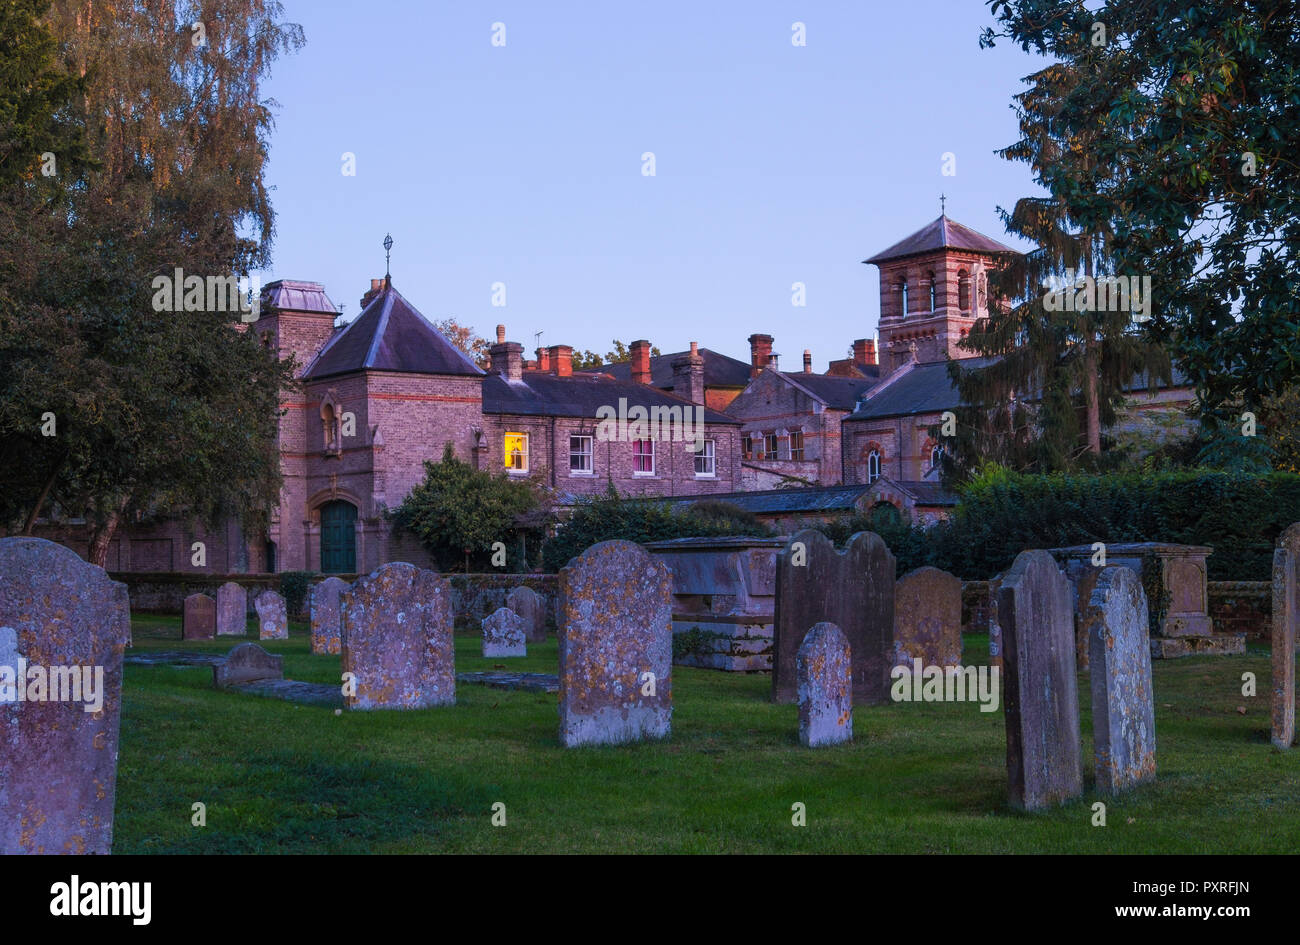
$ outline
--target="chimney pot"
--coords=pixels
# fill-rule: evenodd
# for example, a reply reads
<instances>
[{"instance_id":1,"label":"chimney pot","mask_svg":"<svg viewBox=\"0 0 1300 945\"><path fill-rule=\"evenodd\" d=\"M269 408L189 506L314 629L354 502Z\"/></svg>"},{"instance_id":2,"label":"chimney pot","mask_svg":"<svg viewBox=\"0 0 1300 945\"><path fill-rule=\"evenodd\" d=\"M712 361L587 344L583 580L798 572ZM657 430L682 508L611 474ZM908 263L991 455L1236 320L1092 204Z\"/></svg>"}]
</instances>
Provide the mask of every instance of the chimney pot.
<instances>
[{"instance_id":1,"label":"chimney pot","mask_svg":"<svg viewBox=\"0 0 1300 945\"><path fill-rule=\"evenodd\" d=\"M812 374L812 355L810 349L805 349L803 355L803 373L808 374Z\"/></svg>"},{"instance_id":2,"label":"chimney pot","mask_svg":"<svg viewBox=\"0 0 1300 945\"><path fill-rule=\"evenodd\" d=\"M536 369L543 372L549 372L551 369L551 349L540 347L535 351L537 358Z\"/></svg>"},{"instance_id":3,"label":"chimney pot","mask_svg":"<svg viewBox=\"0 0 1300 945\"><path fill-rule=\"evenodd\" d=\"M496 327L497 344L503 344L506 340L506 329L504 324L498 324Z\"/></svg>"}]
</instances>

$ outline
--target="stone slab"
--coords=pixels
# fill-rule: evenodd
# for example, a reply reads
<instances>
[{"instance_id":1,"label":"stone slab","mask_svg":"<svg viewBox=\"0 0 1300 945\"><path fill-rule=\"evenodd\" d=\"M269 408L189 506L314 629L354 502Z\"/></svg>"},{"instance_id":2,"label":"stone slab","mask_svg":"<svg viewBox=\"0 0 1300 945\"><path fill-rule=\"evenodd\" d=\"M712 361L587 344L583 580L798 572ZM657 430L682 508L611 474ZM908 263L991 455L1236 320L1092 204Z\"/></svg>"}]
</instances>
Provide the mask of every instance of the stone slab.
<instances>
[{"instance_id":1,"label":"stone slab","mask_svg":"<svg viewBox=\"0 0 1300 945\"><path fill-rule=\"evenodd\" d=\"M636 544L616 539L594 545L570 561L560 572L559 666L560 740L565 747L596 744L613 744L669 736L672 710L671 670L672 664L671 628L672 580L669 570Z\"/></svg>"},{"instance_id":2,"label":"stone slab","mask_svg":"<svg viewBox=\"0 0 1300 945\"><path fill-rule=\"evenodd\" d=\"M330 577L313 586L310 593L310 619L312 652L318 654L339 654L341 649L341 616L340 601L342 593L349 587L348 583L336 577Z\"/></svg>"},{"instance_id":3,"label":"stone slab","mask_svg":"<svg viewBox=\"0 0 1300 945\"><path fill-rule=\"evenodd\" d=\"M502 607L492 613L481 622L482 635L481 640L483 658L508 658L525 657L527 653L525 625L524 620L508 607Z\"/></svg>"},{"instance_id":4,"label":"stone slab","mask_svg":"<svg viewBox=\"0 0 1300 945\"><path fill-rule=\"evenodd\" d=\"M187 597L184 601L182 619L182 640L206 640L214 638L216 629L216 603L214 599L202 593L197 593Z\"/></svg>"},{"instance_id":5,"label":"stone slab","mask_svg":"<svg viewBox=\"0 0 1300 945\"><path fill-rule=\"evenodd\" d=\"M281 656L269 653L254 643L244 643L233 648L221 662L213 665L213 683L216 688L221 689L256 681L283 679L283 662Z\"/></svg>"},{"instance_id":6,"label":"stone slab","mask_svg":"<svg viewBox=\"0 0 1300 945\"><path fill-rule=\"evenodd\" d=\"M216 632L218 636L244 636L247 632L248 602L246 589L241 585L233 581L222 584L218 589L216 597L217 609L217 623Z\"/></svg>"},{"instance_id":7,"label":"stone slab","mask_svg":"<svg viewBox=\"0 0 1300 945\"><path fill-rule=\"evenodd\" d=\"M257 614L259 629L259 638L263 640L288 639L286 600L278 592L271 590L264 590L254 598L254 608Z\"/></svg>"},{"instance_id":8,"label":"stone slab","mask_svg":"<svg viewBox=\"0 0 1300 945\"><path fill-rule=\"evenodd\" d=\"M486 686L492 688L550 693L557 693L559 689L559 676L554 674L495 672L463 672L456 675L457 681L466 683Z\"/></svg>"},{"instance_id":9,"label":"stone slab","mask_svg":"<svg viewBox=\"0 0 1300 945\"><path fill-rule=\"evenodd\" d=\"M38 538L14 537L0 539L0 666L8 667L5 702L0 704L0 854L110 854L112 849L124 650L131 636L127 585L110 580L103 569L85 562L69 548ZM55 671L65 682L58 701L37 701L31 670L39 668L46 679ZM70 687L74 672L83 684L80 694ZM46 687L44 697L56 694Z\"/></svg>"},{"instance_id":10,"label":"stone slab","mask_svg":"<svg viewBox=\"0 0 1300 945\"><path fill-rule=\"evenodd\" d=\"M1274 553L1272 575L1271 696L1271 741L1278 748L1286 750L1294 746L1296 733L1296 662L1297 628L1300 623L1300 522L1288 527L1279 538Z\"/></svg>"},{"instance_id":11,"label":"stone slab","mask_svg":"<svg viewBox=\"0 0 1300 945\"><path fill-rule=\"evenodd\" d=\"M1090 630L1090 678L1096 782L1098 791L1114 795L1156 777L1156 736L1149 639L1149 618L1147 600L1138 574L1122 566L1101 569L1086 608Z\"/></svg>"},{"instance_id":12,"label":"stone slab","mask_svg":"<svg viewBox=\"0 0 1300 945\"><path fill-rule=\"evenodd\" d=\"M908 573L897 581L894 598L894 666L914 667L913 660L920 659L923 666L957 667L962 663L962 641L961 622L962 588L960 579L937 568L926 566Z\"/></svg>"},{"instance_id":13,"label":"stone slab","mask_svg":"<svg viewBox=\"0 0 1300 945\"><path fill-rule=\"evenodd\" d=\"M849 643L838 627L828 622L822 622L815 625L806 636L796 655L800 743L809 748L851 741L853 736L853 707L851 677L851 657Z\"/></svg>"},{"instance_id":14,"label":"stone slab","mask_svg":"<svg viewBox=\"0 0 1300 945\"><path fill-rule=\"evenodd\" d=\"M505 606L522 619L527 643L543 642L546 638L546 600L526 585L513 588L507 595Z\"/></svg>"}]
</instances>

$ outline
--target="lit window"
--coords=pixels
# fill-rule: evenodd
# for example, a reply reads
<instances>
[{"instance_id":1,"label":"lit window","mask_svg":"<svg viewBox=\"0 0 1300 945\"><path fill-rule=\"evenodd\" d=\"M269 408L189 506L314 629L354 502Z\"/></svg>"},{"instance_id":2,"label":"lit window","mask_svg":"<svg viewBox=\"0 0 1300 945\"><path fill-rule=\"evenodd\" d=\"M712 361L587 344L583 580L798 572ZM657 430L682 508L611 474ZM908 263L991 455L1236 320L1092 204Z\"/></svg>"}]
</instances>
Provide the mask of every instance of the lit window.
<instances>
[{"instance_id":1,"label":"lit window","mask_svg":"<svg viewBox=\"0 0 1300 945\"><path fill-rule=\"evenodd\" d=\"M793 461L802 461L804 458L804 435L802 431L791 431L789 440L790 446L790 459Z\"/></svg>"},{"instance_id":2,"label":"lit window","mask_svg":"<svg viewBox=\"0 0 1300 945\"><path fill-rule=\"evenodd\" d=\"M654 453L654 443L651 439L633 441L633 470L635 475L653 475L655 470Z\"/></svg>"},{"instance_id":3,"label":"lit window","mask_svg":"<svg viewBox=\"0 0 1300 945\"><path fill-rule=\"evenodd\" d=\"M879 451L873 449L869 454L867 460L867 470L868 484L873 483L881 477L881 455Z\"/></svg>"},{"instance_id":4,"label":"lit window","mask_svg":"<svg viewBox=\"0 0 1300 945\"><path fill-rule=\"evenodd\" d=\"M696 477L712 477L716 476L715 447L715 440L705 438L702 442L702 448L694 455L694 468Z\"/></svg>"},{"instance_id":5,"label":"lit window","mask_svg":"<svg viewBox=\"0 0 1300 945\"><path fill-rule=\"evenodd\" d=\"M593 436L574 435L569 437L569 462L571 474L591 474L593 470Z\"/></svg>"},{"instance_id":6,"label":"lit window","mask_svg":"<svg viewBox=\"0 0 1300 945\"><path fill-rule=\"evenodd\" d=\"M528 472L528 433L506 433L504 440L504 464L506 469L513 472Z\"/></svg>"}]
</instances>

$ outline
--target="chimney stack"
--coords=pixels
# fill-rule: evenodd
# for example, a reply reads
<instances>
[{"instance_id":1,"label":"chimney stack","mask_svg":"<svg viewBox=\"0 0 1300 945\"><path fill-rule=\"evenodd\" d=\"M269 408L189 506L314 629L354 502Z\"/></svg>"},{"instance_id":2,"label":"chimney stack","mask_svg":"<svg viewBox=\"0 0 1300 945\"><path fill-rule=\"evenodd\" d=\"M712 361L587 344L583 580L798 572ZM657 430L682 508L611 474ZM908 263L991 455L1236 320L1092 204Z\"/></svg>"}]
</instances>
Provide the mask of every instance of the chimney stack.
<instances>
[{"instance_id":1,"label":"chimney stack","mask_svg":"<svg viewBox=\"0 0 1300 945\"><path fill-rule=\"evenodd\" d=\"M650 342L646 340L637 340L630 343L631 380L637 384L651 385L650 355Z\"/></svg>"},{"instance_id":2,"label":"chimney stack","mask_svg":"<svg viewBox=\"0 0 1300 945\"><path fill-rule=\"evenodd\" d=\"M369 303L383 290L385 283L385 279L370 279L370 289L364 294L360 300L360 307L363 311Z\"/></svg>"},{"instance_id":3,"label":"chimney stack","mask_svg":"<svg viewBox=\"0 0 1300 945\"><path fill-rule=\"evenodd\" d=\"M812 374L812 355L810 349L805 349L803 355L803 374Z\"/></svg>"},{"instance_id":4,"label":"chimney stack","mask_svg":"<svg viewBox=\"0 0 1300 945\"><path fill-rule=\"evenodd\" d=\"M853 342L853 360L856 364L864 366L872 366L877 364L877 357L875 341L868 339L858 339Z\"/></svg>"},{"instance_id":5,"label":"chimney stack","mask_svg":"<svg viewBox=\"0 0 1300 945\"><path fill-rule=\"evenodd\" d=\"M539 372L551 372L551 349L548 348L538 347L535 352L537 357L536 368Z\"/></svg>"},{"instance_id":6,"label":"chimney stack","mask_svg":"<svg viewBox=\"0 0 1300 945\"><path fill-rule=\"evenodd\" d=\"M695 404L705 405L704 368L703 358L699 353L697 342L691 342L690 353L673 361L673 393Z\"/></svg>"},{"instance_id":7,"label":"chimney stack","mask_svg":"<svg viewBox=\"0 0 1300 945\"><path fill-rule=\"evenodd\" d=\"M522 353L523 349L521 344L505 341L506 334L504 325L497 325L497 343L489 348L490 370L500 375L508 381L517 381L522 379L523 364Z\"/></svg>"},{"instance_id":8,"label":"chimney stack","mask_svg":"<svg viewBox=\"0 0 1300 945\"><path fill-rule=\"evenodd\" d=\"M547 349L548 370L558 377L570 377L572 373L572 347L567 345L554 345ZM539 349L539 357L542 350Z\"/></svg>"},{"instance_id":9,"label":"chimney stack","mask_svg":"<svg viewBox=\"0 0 1300 945\"><path fill-rule=\"evenodd\" d=\"M772 336L764 334L752 334L748 339L751 349L751 369L750 374L751 378L756 376L767 366L770 357L773 340Z\"/></svg>"}]
</instances>

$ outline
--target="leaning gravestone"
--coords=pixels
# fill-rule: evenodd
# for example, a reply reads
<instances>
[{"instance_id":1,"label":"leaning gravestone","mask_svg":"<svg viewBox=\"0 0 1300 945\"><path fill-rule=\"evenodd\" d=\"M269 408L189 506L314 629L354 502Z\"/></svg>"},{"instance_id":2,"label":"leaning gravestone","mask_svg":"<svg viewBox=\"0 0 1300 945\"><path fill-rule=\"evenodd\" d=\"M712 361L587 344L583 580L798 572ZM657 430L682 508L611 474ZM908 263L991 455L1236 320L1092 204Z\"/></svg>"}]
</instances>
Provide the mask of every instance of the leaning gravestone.
<instances>
[{"instance_id":1,"label":"leaning gravestone","mask_svg":"<svg viewBox=\"0 0 1300 945\"><path fill-rule=\"evenodd\" d=\"M226 582L217 590L216 603L217 608L216 631L217 636L245 635L248 609L247 592L243 586L235 582Z\"/></svg>"},{"instance_id":2,"label":"leaning gravestone","mask_svg":"<svg viewBox=\"0 0 1300 945\"><path fill-rule=\"evenodd\" d=\"M196 593L185 598L182 619L182 638L186 640L202 640L214 638L216 626L216 602L206 594Z\"/></svg>"},{"instance_id":3,"label":"leaning gravestone","mask_svg":"<svg viewBox=\"0 0 1300 945\"><path fill-rule=\"evenodd\" d=\"M412 709L455 704L455 678L450 584L437 573L400 562L386 564L355 583L341 595L342 629L341 661L345 680L344 701L349 709ZM347 674L353 674L352 685L347 684Z\"/></svg>"},{"instance_id":4,"label":"leaning gravestone","mask_svg":"<svg viewBox=\"0 0 1300 945\"><path fill-rule=\"evenodd\" d=\"M521 617L508 608L503 606L482 620L482 656L487 657L523 657L527 655L524 622Z\"/></svg>"},{"instance_id":5,"label":"leaning gravestone","mask_svg":"<svg viewBox=\"0 0 1300 945\"><path fill-rule=\"evenodd\" d=\"M1299 596L1297 581L1300 564L1300 522L1288 527L1279 538L1274 553L1272 576L1271 703L1271 742L1279 748L1288 750L1295 742L1295 669Z\"/></svg>"},{"instance_id":6,"label":"leaning gravestone","mask_svg":"<svg viewBox=\"0 0 1300 945\"><path fill-rule=\"evenodd\" d=\"M797 700L796 653L808 631L818 622L832 622L841 629L850 644L854 704L881 704L889 702L889 680L894 658L895 559L880 537L871 532L853 534L844 553L837 553L832 543L819 531L805 530L796 533L777 558L772 696L774 702L790 704Z\"/></svg>"},{"instance_id":7,"label":"leaning gravestone","mask_svg":"<svg viewBox=\"0 0 1300 945\"><path fill-rule=\"evenodd\" d=\"M123 652L129 638L129 604L126 585L112 581L101 568L88 564L67 548L39 538L0 538L0 855L27 853L111 854L120 719ZM63 695L61 701L32 701L31 669L42 668L52 685L55 668L63 682L58 694L47 688L42 696Z\"/></svg>"},{"instance_id":8,"label":"leaning gravestone","mask_svg":"<svg viewBox=\"0 0 1300 945\"><path fill-rule=\"evenodd\" d=\"M1142 782L1156 778L1156 744L1147 599L1137 572L1125 567L1105 567L1099 572L1090 598L1081 615L1089 633L1090 669L1096 783L1099 791L1114 795Z\"/></svg>"},{"instance_id":9,"label":"leaning gravestone","mask_svg":"<svg viewBox=\"0 0 1300 945\"><path fill-rule=\"evenodd\" d=\"M523 620L527 643L542 642L546 640L546 600L526 585L511 589L506 598L506 606Z\"/></svg>"},{"instance_id":10,"label":"leaning gravestone","mask_svg":"<svg viewBox=\"0 0 1300 945\"><path fill-rule=\"evenodd\" d=\"M312 587L310 594L310 619L312 652L318 654L339 654L341 646L340 640L341 626L340 601L341 594L349 588L348 583L336 577L330 577Z\"/></svg>"},{"instance_id":11,"label":"leaning gravestone","mask_svg":"<svg viewBox=\"0 0 1300 945\"><path fill-rule=\"evenodd\" d=\"M1082 793L1082 758L1075 657L1073 588L1048 551L1023 551L1003 577L998 591L998 618L1002 634L1005 687L1005 713L1010 804L1020 809L1035 810L1068 800Z\"/></svg>"},{"instance_id":12,"label":"leaning gravestone","mask_svg":"<svg viewBox=\"0 0 1300 945\"><path fill-rule=\"evenodd\" d=\"M850 646L842 631L832 623L820 622L811 629L800 646L796 658L800 741L806 748L852 741L852 698Z\"/></svg>"},{"instance_id":13,"label":"leaning gravestone","mask_svg":"<svg viewBox=\"0 0 1300 945\"><path fill-rule=\"evenodd\" d=\"M271 654L254 643L244 643L233 648L224 660L213 666L213 680L215 688L222 689L249 682L271 679L283 679L283 662L281 656Z\"/></svg>"},{"instance_id":14,"label":"leaning gravestone","mask_svg":"<svg viewBox=\"0 0 1300 945\"><path fill-rule=\"evenodd\" d=\"M560 740L565 747L593 744L611 744L668 736L670 731L672 642L671 637L672 578L669 570L638 545L622 540L611 540L590 547L561 570L559 614Z\"/></svg>"},{"instance_id":15,"label":"leaning gravestone","mask_svg":"<svg viewBox=\"0 0 1300 945\"><path fill-rule=\"evenodd\" d=\"M272 590L264 590L254 599L254 608L257 614L259 629L259 639L288 639L286 601L280 594Z\"/></svg>"},{"instance_id":16,"label":"leaning gravestone","mask_svg":"<svg viewBox=\"0 0 1300 945\"><path fill-rule=\"evenodd\" d=\"M962 659L961 614L962 585L958 577L936 568L927 566L908 573L897 581L894 602L894 666L904 666L911 670L914 660L920 660L923 666L958 667Z\"/></svg>"}]
</instances>

